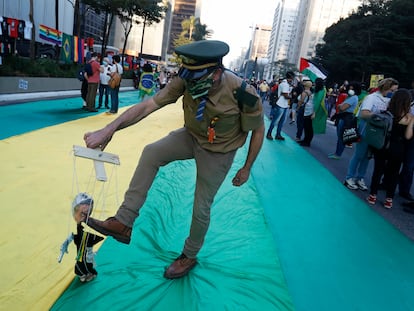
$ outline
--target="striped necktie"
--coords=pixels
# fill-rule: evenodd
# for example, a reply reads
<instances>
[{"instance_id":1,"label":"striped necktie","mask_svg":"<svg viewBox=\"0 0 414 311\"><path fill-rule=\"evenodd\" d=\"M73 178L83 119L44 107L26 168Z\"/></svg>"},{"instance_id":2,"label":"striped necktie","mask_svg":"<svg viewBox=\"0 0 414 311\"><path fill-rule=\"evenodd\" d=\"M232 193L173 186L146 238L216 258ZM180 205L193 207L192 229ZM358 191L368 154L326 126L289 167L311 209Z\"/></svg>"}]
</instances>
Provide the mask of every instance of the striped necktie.
<instances>
[{"instance_id":1,"label":"striped necktie","mask_svg":"<svg viewBox=\"0 0 414 311\"><path fill-rule=\"evenodd\" d=\"M203 116L205 107L206 105L207 99L206 97L202 97L197 109L196 114L196 120L201 121L203 120Z\"/></svg>"}]
</instances>

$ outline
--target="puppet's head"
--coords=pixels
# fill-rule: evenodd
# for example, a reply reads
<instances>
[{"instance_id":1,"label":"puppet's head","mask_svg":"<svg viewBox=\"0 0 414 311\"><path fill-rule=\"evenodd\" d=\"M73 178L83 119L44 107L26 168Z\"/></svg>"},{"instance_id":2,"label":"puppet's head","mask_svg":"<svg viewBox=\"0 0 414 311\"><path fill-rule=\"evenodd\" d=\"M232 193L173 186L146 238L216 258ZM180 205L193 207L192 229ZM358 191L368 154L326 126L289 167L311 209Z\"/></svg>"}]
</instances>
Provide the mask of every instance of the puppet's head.
<instances>
[{"instance_id":1,"label":"puppet's head","mask_svg":"<svg viewBox=\"0 0 414 311\"><path fill-rule=\"evenodd\" d=\"M76 223L80 224L79 223L86 220L87 217L92 213L93 207L94 202L93 199L89 194L85 193L79 193L75 198L72 203L72 214Z\"/></svg>"}]
</instances>

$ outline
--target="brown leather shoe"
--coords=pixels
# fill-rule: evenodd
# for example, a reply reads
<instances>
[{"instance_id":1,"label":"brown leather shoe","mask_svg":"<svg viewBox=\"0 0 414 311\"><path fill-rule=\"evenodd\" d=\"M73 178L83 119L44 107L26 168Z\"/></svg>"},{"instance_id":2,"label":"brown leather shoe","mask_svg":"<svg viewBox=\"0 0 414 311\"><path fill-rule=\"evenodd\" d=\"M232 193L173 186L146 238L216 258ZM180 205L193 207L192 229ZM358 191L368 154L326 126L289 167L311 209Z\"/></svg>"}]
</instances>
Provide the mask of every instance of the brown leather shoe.
<instances>
[{"instance_id":1,"label":"brown leather shoe","mask_svg":"<svg viewBox=\"0 0 414 311\"><path fill-rule=\"evenodd\" d=\"M165 278L172 279L179 278L185 275L196 265L197 261L195 258L188 258L186 255L182 254L165 270L164 276Z\"/></svg>"},{"instance_id":2,"label":"brown leather shoe","mask_svg":"<svg viewBox=\"0 0 414 311\"><path fill-rule=\"evenodd\" d=\"M111 236L121 243L130 244L132 228L126 226L120 222L114 217L110 217L104 221L102 221L92 218L88 219L87 225L97 231L105 235Z\"/></svg>"}]
</instances>

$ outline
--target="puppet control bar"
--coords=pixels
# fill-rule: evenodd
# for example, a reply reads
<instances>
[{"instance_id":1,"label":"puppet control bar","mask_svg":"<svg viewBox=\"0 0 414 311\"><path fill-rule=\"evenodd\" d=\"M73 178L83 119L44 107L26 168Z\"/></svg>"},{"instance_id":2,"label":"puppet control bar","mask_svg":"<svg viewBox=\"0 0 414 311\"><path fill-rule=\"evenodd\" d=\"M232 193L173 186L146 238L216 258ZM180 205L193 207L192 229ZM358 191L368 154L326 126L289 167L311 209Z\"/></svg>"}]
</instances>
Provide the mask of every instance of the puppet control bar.
<instances>
[{"instance_id":1,"label":"puppet control bar","mask_svg":"<svg viewBox=\"0 0 414 311\"><path fill-rule=\"evenodd\" d=\"M94 162L95 171L97 180L106 182L107 178L104 166L104 162L117 165L121 165L120 164L119 156L117 155L101 151L100 149L92 149L75 145L73 147L74 155L76 156L93 160Z\"/></svg>"}]
</instances>

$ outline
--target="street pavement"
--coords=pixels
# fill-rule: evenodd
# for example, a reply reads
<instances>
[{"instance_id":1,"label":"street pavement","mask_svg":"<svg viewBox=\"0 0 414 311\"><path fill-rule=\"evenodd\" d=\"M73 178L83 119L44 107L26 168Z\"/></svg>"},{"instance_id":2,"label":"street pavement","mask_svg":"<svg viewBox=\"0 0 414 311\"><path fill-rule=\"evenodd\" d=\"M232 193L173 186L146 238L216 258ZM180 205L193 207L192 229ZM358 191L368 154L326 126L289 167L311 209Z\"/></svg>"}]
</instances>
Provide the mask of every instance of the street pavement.
<instances>
[{"instance_id":1,"label":"street pavement","mask_svg":"<svg viewBox=\"0 0 414 311\"><path fill-rule=\"evenodd\" d=\"M327 121L327 130L325 134L319 134L314 136L311 147L303 147L324 166L343 184L348 166L349 161L353 154L355 148L346 148L340 160L328 159L328 154L335 152L337 139L336 128L332 121ZM383 202L385 198L385 193L381 190L378 195L378 200L376 205L372 206L365 201L369 191L353 190L347 189L366 202L367 208L373 209L391 224L412 240L414 240L414 214L404 212L402 203L407 201L399 196L397 190L393 202L393 206L390 210L383 208ZM289 124L290 119L288 117L282 130L284 134L294 140L296 135L296 123ZM371 159L368 169L365 180L368 187L369 187L372 174L374 161ZM263 105L267 118L270 114L270 106L266 100ZM266 139L264 143L282 144L285 142L275 140L271 141ZM332 202L336 198L335 193L332 193ZM275 128L272 135L275 136ZM315 182L317 182L317 176L315 176ZM412 188L410 193L414 193ZM330 189L325 190L330 192ZM317 203L314 207L317 208Z\"/></svg>"}]
</instances>

